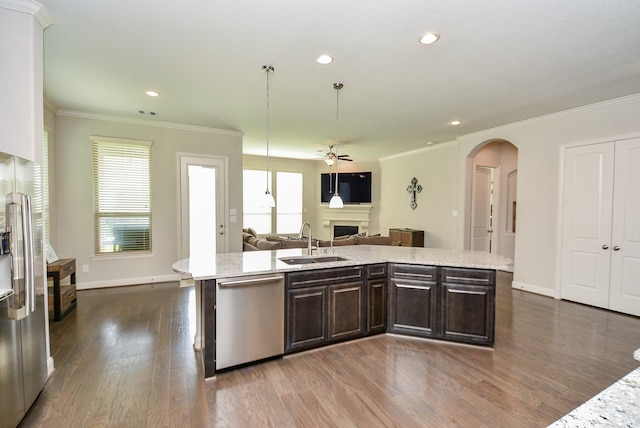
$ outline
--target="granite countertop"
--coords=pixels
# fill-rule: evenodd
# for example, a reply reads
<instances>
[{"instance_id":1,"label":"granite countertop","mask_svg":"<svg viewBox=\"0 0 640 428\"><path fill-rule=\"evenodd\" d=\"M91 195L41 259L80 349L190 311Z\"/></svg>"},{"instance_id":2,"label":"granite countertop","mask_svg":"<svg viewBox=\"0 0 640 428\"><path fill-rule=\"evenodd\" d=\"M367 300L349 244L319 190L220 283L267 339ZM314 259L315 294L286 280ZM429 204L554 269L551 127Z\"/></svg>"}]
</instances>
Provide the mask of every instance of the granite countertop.
<instances>
[{"instance_id":1,"label":"granite countertop","mask_svg":"<svg viewBox=\"0 0 640 428\"><path fill-rule=\"evenodd\" d=\"M279 260L279 258L306 255L307 249L295 249L264 251L254 251L208 255L201 254L174 263L173 267L174 271L189 275L194 279L200 280L280 272L288 272L389 262L488 269L506 270L513 261L509 258L477 251L460 251L426 248L368 245L354 245L314 250L313 254L334 254L349 259L344 261L295 265L289 265Z\"/></svg>"},{"instance_id":2,"label":"granite countertop","mask_svg":"<svg viewBox=\"0 0 640 428\"><path fill-rule=\"evenodd\" d=\"M640 426L640 368L637 368L615 383L594 397L549 426L553 428L568 427L635 427ZM634 358L640 361L640 348L634 352Z\"/></svg>"}]
</instances>

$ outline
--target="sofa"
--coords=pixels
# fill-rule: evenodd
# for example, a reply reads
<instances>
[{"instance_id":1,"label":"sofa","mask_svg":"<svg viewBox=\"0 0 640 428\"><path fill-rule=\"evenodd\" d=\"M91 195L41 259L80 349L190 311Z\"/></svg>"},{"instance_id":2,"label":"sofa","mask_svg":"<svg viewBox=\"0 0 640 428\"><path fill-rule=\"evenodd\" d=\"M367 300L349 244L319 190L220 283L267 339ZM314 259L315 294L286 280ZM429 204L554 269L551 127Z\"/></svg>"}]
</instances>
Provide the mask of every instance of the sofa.
<instances>
[{"instance_id":1,"label":"sofa","mask_svg":"<svg viewBox=\"0 0 640 428\"><path fill-rule=\"evenodd\" d=\"M270 236L259 237L251 228L243 229L243 251L271 250L297 248L307 248L308 244L308 238L301 239L275 236ZM332 246L363 245L400 245L400 242L393 242L391 237L377 235L367 236L354 235L350 236L345 236L334 238ZM331 241L312 239L312 247L327 247L331 246Z\"/></svg>"}]
</instances>

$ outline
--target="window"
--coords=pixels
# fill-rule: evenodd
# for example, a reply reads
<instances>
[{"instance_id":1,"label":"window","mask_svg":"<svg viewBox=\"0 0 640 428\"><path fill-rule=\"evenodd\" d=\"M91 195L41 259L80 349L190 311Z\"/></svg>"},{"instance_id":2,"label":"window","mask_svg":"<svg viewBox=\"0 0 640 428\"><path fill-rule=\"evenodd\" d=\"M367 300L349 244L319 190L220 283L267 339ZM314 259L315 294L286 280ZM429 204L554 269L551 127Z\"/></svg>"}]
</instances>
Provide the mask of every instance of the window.
<instances>
[{"instance_id":1,"label":"window","mask_svg":"<svg viewBox=\"0 0 640 428\"><path fill-rule=\"evenodd\" d=\"M47 242L51 242L50 223L50 210L49 187L49 133L45 129L43 137L43 159L42 182L42 188L43 220L45 232L45 238Z\"/></svg>"},{"instance_id":2,"label":"window","mask_svg":"<svg viewBox=\"0 0 640 428\"><path fill-rule=\"evenodd\" d=\"M273 173L268 172L268 179L264 170L243 170L243 203L244 207L243 224L244 229L250 227L260 234L271 234L274 230L279 234L297 234L302 223L303 173L276 171L275 176L275 186L268 185L276 201L276 215L272 217L272 209L267 207L262 204L267 183L266 179L271 183Z\"/></svg>"},{"instance_id":3,"label":"window","mask_svg":"<svg viewBox=\"0 0 640 428\"><path fill-rule=\"evenodd\" d=\"M276 226L276 230L278 234L287 234L298 233L302 224L302 211L303 205L302 201L303 191L303 177L301 173L277 171L276 176L276 184L277 190L276 209L277 213Z\"/></svg>"},{"instance_id":4,"label":"window","mask_svg":"<svg viewBox=\"0 0 640 428\"><path fill-rule=\"evenodd\" d=\"M272 220L271 215L272 209L263 205L262 203L268 180L270 190L273 187L270 185L272 176L271 172L267 173L263 170L243 170L243 227L246 228L252 227L258 234L270 234L272 229L271 224Z\"/></svg>"},{"instance_id":5,"label":"window","mask_svg":"<svg viewBox=\"0 0 640 428\"><path fill-rule=\"evenodd\" d=\"M150 252L152 248L151 219L151 142L127 140L99 137L91 137L93 144L95 254L103 254L141 252Z\"/></svg>"}]
</instances>

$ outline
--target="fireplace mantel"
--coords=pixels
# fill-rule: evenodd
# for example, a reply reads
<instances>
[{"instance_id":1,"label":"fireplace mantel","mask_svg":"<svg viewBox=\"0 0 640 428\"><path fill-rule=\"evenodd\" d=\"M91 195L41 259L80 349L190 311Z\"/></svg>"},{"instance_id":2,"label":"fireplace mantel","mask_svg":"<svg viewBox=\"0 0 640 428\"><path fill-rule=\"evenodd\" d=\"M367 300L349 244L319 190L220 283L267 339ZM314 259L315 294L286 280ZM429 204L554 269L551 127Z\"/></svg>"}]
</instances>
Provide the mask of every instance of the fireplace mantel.
<instances>
[{"instance_id":1,"label":"fireplace mantel","mask_svg":"<svg viewBox=\"0 0 640 428\"><path fill-rule=\"evenodd\" d=\"M333 230L333 226L337 225L352 226L359 226L359 233L368 233L370 216L371 204L345 205L340 209L333 209L329 208L328 204L321 204L319 208L323 236L327 239L331 236Z\"/></svg>"}]
</instances>

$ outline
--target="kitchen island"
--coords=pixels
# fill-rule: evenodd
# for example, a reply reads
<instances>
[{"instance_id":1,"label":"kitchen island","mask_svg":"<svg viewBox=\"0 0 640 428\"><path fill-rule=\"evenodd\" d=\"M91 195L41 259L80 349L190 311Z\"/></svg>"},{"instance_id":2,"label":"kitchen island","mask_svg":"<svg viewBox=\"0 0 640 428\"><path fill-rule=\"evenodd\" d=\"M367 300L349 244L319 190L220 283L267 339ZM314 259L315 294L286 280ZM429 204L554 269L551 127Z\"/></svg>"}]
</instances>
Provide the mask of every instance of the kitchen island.
<instances>
[{"instance_id":1,"label":"kitchen island","mask_svg":"<svg viewBox=\"0 0 640 428\"><path fill-rule=\"evenodd\" d=\"M205 376L215 375L216 343L216 327L226 324L225 320L216 320L216 287L222 280L260 277L264 275L282 275L285 279L285 308L282 323L285 345L281 353L291 353L341 341L384 332L492 347L495 315L495 270L508 269L511 259L482 252L458 251L424 248L362 245L354 247L323 248L313 254L340 257L336 260L313 263L295 263L306 255L306 249L297 249L218 254L210 256L200 255L176 262L173 266L174 270L195 280L197 309L195 347L204 351ZM294 264L284 263L285 258Z\"/></svg>"}]
</instances>

